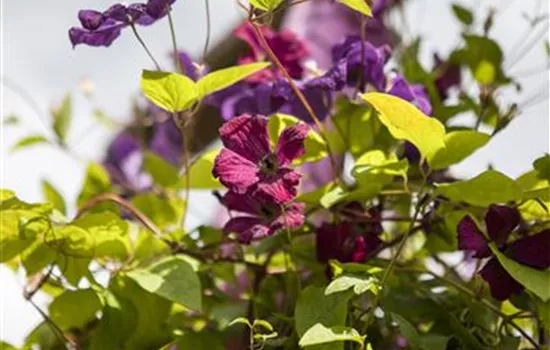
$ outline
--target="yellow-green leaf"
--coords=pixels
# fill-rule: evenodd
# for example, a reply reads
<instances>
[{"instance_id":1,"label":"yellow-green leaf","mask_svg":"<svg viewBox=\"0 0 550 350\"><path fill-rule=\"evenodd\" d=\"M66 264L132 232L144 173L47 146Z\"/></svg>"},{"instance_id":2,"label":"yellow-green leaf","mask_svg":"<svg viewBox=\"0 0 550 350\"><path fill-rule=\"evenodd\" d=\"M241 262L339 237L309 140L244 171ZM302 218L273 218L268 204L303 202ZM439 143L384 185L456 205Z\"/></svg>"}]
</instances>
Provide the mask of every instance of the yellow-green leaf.
<instances>
[{"instance_id":1,"label":"yellow-green leaf","mask_svg":"<svg viewBox=\"0 0 550 350\"><path fill-rule=\"evenodd\" d=\"M57 109L52 110L53 124L53 129L55 133L59 140L63 143L66 141L67 134L70 127L71 120L72 114L72 102L70 94L67 94L63 100L61 105Z\"/></svg>"},{"instance_id":2,"label":"yellow-green leaf","mask_svg":"<svg viewBox=\"0 0 550 350\"><path fill-rule=\"evenodd\" d=\"M360 344L362 349L365 337L367 336L361 336L358 331L352 328L343 326L339 326L327 327L320 323L317 323L307 330L298 343L302 347L324 344L335 342L350 341Z\"/></svg>"},{"instance_id":3,"label":"yellow-green leaf","mask_svg":"<svg viewBox=\"0 0 550 350\"><path fill-rule=\"evenodd\" d=\"M156 105L170 112L177 112L182 111L191 107L193 103L197 101L198 95L196 84L189 78L184 75L173 73L143 70L140 85L142 91L147 98Z\"/></svg>"},{"instance_id":4,"label":"yellow-green leaf","mask_svg":"<svg viewBox=\"0 0 550 350\"><path fill-rule=\"evenodd\" d=\"M190 178L191 188L200 189L216 189L223 188L221 184L217 179L213 177L212 172L214 161L220 150L215 150L207 151L196 159L193 163L190 168Z\"/></svg>"},{"instance_id":5,"label":"yellow-green leaf","mask_svg":"<svg viewBox=\"0 0 550 350\"><path fill-rule=\"evenodd\" d=\"M372 12L371 8L369 4L366 0L337 0L337 1L354 10L361 13L362 14L369 17L372 17Z\"/></svg>"},{"instance_id":6,"label":"yellow-green leaf","mask_svg":"<svg viewBox=\"0 0 550 350\"><path fill-rule=\"evenodd\" d=\"M101 309L102 303L96 292L91 289L85 289L81 290L67 291L55 298L49 306L50 316L57 326L58 326L62 329L79 328L83 327L90 321L95 318L95 314Z\"/></svg>"},{"instance_id":7,"label":"yellow-green leaf","mask_svg":"<svg viewBox=\"0 0 550 350\"><path fill-rule=\"evenodd\" d=\"M44 136L38 135L30 135L32 136L28 136L21 139L12 146L10 150L11 152L22 149L27 147L36 145L44 143L48 143L48 141Z\"/></svg>"},{"instance_id":8,"label":"yellow-green leaf","mask_svg":"<svg viewBox=\"0 0 550 350\"><path fill-rule=\"evenodd\" d=\"M51 183L43 179L41 183L43 195L47 201L51 203L55 209L59 210L62 213L66 215L66 205L65 201L63 197L56 189Z\"/></svg>"},{"instance_id":9,"label":"yellow-green leaf","mask_svg":"<svg viewBox=\"0 0 550 350\"><path fill-rule=\"evenodd\" d=\"M380 93L367 93L362 95L363 99L374 107L378 112L378 116L380 120L388 129L392 136L397 139L409 141L417 147L423 157L428 159L436 152L445 147L445 127L437 119L428 117L417 108L408 102L400 98L388 94Z\"/></svg>"},{"instance_id":10,"label":"yellow-green leaf","mask_svg":"<svg viewBox=\"0 0 550 350\"><path fill-rule=\"evenodd\" d=\"M433 169L441 169L457 163L466 158L477 150L485 145L490 139L490 135L470 130L464 130L462 131L453 131L446 134L444 139L445 147L438 150L429 156L428 162Z\"/></svg>"},{"instance_id":11,"label":"yellow-green leaf","mask_svg":"<svg viewBox=\"0 0 550 350\"><path fill-rule=\"evenodd\" d=\"M210 73L201 78L197 83L196 86L199 98L202 98L212 93L223 89L236 83L241 80L258 72L263 69L267 68L272 63L266 62L259 62L250 64L235 66L218 70Z\"/></svg>"}]
</instances>

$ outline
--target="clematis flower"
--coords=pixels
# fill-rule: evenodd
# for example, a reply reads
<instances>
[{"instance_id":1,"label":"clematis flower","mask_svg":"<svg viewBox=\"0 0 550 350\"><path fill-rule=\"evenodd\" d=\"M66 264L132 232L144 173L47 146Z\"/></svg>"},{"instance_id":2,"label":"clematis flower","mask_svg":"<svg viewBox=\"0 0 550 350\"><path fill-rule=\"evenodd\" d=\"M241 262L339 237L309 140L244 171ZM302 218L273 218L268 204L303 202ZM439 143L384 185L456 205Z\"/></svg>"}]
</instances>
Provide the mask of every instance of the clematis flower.
<instances>
[{"instance_id":1,"label":"clematis flower","mask_svg":"<svg viewBox=\"0 0 550 350\"><path fill-rule=\"evenodd\" d=\"M242 194L230 191L224 195L222 200L224 205L231 211L235 211L241 213L242 215L230 219L225 225L223 229L225 233L237 233L239 242L249 244L252 240L269 236L282 229L287 229L291 230L300 227L304 222L304 203L298 203L277 204L263 196L259 196L256 191L250 191Z\"/></svg>"},{"instance_id":2,"label":"clematis flower","mask_svg":"<svg viewBox=\"0 0 550 350\"><path fill-rule=\"evenodd\" d=\"M359 79L363 79L363 82L373 86L377 91L383 91L386 84L386 77L384 71L384 67L390 56L391 50L389 46L385 45L377 48L368 42L362 42L360 37L356 36L348 36L344 42L334 47L332 51L334 67L328 72L337 78L344 78L346 86L355 87L359 84Z\"/></svg>"},{"instance_id":3,"label":"clematis flower","mask_svg":"<svg viewBox=\"0 0 550 350\"><path fill-rule=\"evenodd\" d=\"M309 53L304 42L297 37L291 30L284 30L278 33L267 26L261 26L260 29L269 46L281 63L285 69L293 79L299 79L303 78L305 70L303 64ZM246 20L242 25L237 28L235 32L235 36L246 42L249 47L248 51L238 59L239 64L244 64L263 61L269 57L261 44L252 25ZM275 66L262 70L247 79L251 82L261 82L265 80L272 80L282 75Z\"/></svg>"},{"instance_id":4,"label":"clematis flower","mask_svg":"<svg viewBox=\"0 0 550 350\"><path fill-rule=\"evenodd\" d=\"M153 136L150 142L150 149L160 156L165 160L174 165L178 165L181 156L183 152L183 138L181 132L177 127L172 118L166 118L166 120L162 122L156 122L154 126Z\"/></svg>"},{"instance_id":5,"label":"clematis flower","mask_svg":"<svg viewBox=\"0 0 550 350\"><path fill-rule=\"evenodd\" d=\"M451 88L454 87L460 86L462 76L461 73L461 69L460 65L451 63L450 61L445 62L436 54L434 54L435 65L433 69L437 74L435 81L435 85L441 99L444 100L448 97L448 93Z\"/></svg>"},{"instance_id":6,"label":"clematis flower","mask_svg":"<svg viewBox=\"0 0 550 350\"><path fill-rule=\"evenodd\" d=\"M388 93L395 96L399 97L413 104L425 114L429 116L432 114L432 106L428 95L423 85L419 84L409 84L401 74L396 74L393 78Z\"/></svg>"},{"instance_id":7,"label":"clematis flower","mask_svg":"<svg viewBox=\"0 0 550 350\"><path fill-rule=\"evenodd\" d=\"M128 133L124 132L117 135L109 147L107 153L107 157L103 163L110 175L112 182L122 187L127 191L132 193L144 191L150 188L152 184L152 180L150 176L142 171L142 164L143 160L140 143L138 139Z\"/></svg>"},{"instance_id":8,"label":"clematis flower","mask_svg":"<svg viewBox=\"0 0 550 350\"><path fill-rule=\"evenodd\" d=\"M215 159L213 170L213 175L222 183L231 190L238 193L244 193L254 188L258 195L268 198L278 204L286 203L296 196L300 175L295 171L288 167L292 161L305 153L304 142L310 127L302 123L284 129L274 150L271 149L267 127L268 119L262 116L253 116L245 114L232 119L220 128L220 137L225 147Z\"/></svg>"},{"instance_id":9,"label":"clematis flower","mask_svg":"<svg viewBox=\"0 0 550 350\"><path fill-rule=\"evenodd\" d=\"M97 47L102 46L108 47L120 36L122 29L128 26L135 25L147 26L152 24L165 16L168 12L171 5L177 0L148 0L147 3L137 3L129 5L117 4L113 5L103 12L92 10L79 10L78 17L82 27L73 27L69 29L69 37L73 46L84 44Z\"/></svg>"},{"instance_id":10,"label":"clematis flower","mask_svg":"<svg viewBox=\"0 0 550 350\"><path fill-rule=\"evenodd\" d=\"M336 224L332 223L323 223L316 231L316 244L317 258L320 262L325 263L332 259L342 262L364 262L367 256L378 248L382 241L379 237L383 230L381 223L380 213L374 208L365 211L362 205L357 202L352 202L344 205L339 212L342 216L342 221Z\"/></svg>"},{"instance_id":11,"label":"clematis flower","mask_svg":"<svg viewBox=\"0 0 550 350\"><path fill-rule=\"evenodd\" d=\"M499 300L506 300L511 294L520 293L524 287L508 273L492 253L488 245L489 242L493 242L503 254L519 263L536 269L543 270L550 267L550 230L545 230L536 234L520 238L508 244L508 239L515 227L519 225L521 218L517 209L499 205L491 205L485 217L485 224L489 239L487 239L470 216L465 216L457 225L459 250L474 251L474 257L481 258L490 258L480 272L481 277L489 284L492 296Z\"/></svg>"}]
</instances>

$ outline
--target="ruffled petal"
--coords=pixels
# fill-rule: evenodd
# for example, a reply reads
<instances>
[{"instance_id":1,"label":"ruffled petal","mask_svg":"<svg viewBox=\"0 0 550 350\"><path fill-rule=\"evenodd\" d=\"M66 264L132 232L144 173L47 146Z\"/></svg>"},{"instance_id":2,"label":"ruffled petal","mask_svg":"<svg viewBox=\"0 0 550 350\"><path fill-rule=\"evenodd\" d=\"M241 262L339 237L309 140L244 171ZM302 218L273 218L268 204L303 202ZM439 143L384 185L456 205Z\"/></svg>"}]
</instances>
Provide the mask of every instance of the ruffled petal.
<instances>
[{"instance_id":1,"label":"ruffled petal","mask_svg":"<svg viewBox=\"0 0 550 350\"><path fill-rule=\"evenodd\" d=\"M83 28L89 30L95 30L104 22L105 18L101 12L93 10L80 10L78 13L78 18Z\"/></svg>"},{"instance_id":2,"label":"ruffled petal","mask_svg":"<svg viewBox=\"0 0 550 350\"><path fill-rule=\"evenodd\" d=\"M276 149L277 160L280 166L285 166L291 163L291 162L305 153L304 141L310 129L309 126L304 123L299 123L293 126L285 128L279 137Z\"/></svg>"},{"instance_id":3,"label":"ruffled petal","mask_svg":"<svg viewBox=\"0 0 550 350\"><path fill-rule=\"evenodd\" d=\"M246 114L233 118L227 122L219 129L220 137L224 145L229 149L254 163L258 163L266 156L270 154L269 139L267 128L267 118L260 116L253 116Z\"/></svg>"},{"instance_id":4,"label":"ruffled petal","mask_svg":"<svg viewBox=\"0 0 550 350\"><path fill-rule=\"evenodd\" d=\"M223 231L227 234L232 233L238 233L238 242L245 244L249 244L253 239L265 237L269 235L270 231L269 227L264 224L261 219L253 217L237 217L229 220L224 227Z\"/></svg>"},{"instance_id":5,"label":"ruffled petal","mask_svg":"<svg viewBox=\"0 0 550 350\"><path fill-rule=\"evenodd\" d=\"M257 183L259 179L258 174L259 169L256 164L228 149L222 149L218 156L216 157L213 168L212 173L214 177L219 178L220 182L230 189L239 192L243 192L251 186Z\"/></svg>"},{"instance_id":6,"label":"ruffled petal","mask_svg":"<svg viewBox=\"0 0 550 350\"><path fill-rule=\"evenodd\" d=\"M513 229L519 224L521 219L520 214L517 209L499 205L491 205L485 217L485 221L489 237L500 247L504 245Z\"/></svg>"},{"instance_id":7,"label":"ruffled petal","mask_svg":"<svg viewBox=\"0 0 550 350\"><path fill-rule=\"evenodd\" d=\"M505 300L509 298L512 293L519 293L523 290L523 286L515 280L508 273L501 265L497 259L493 257L487 263L480 272L481 277L489 284L491 293L494 298L500 300Z\"/></svg>"},{"instance_id":8,"label":"ruffled petal","mask_svg":"<svg viewBox=\"0 0 550 350\"><path fill-rule=\"evenodd\" d=\"M261 176L257 186L257 195L263 198L267 201L271 201L277 204L287 203L296 197L297 193L297 187L301 176L294 170L286 168L280 168L275 175L263 175Z\"/></svg>"},{"instance_id":9,"label":"ruffled petal","mask_svg":"<svg viewBox=\"0 0 550 350\"><path fill-rule=\"evenodd\" d=\"M227 208L228 210L241 212L253 215L262 215L261 207L267 204L261 199L248 193L237 193L232 191L228 191L223 197L223 203Z\"/></svg>"},{"instance_id":10,"label":"ruffled petal","mask_svg":"<svg viewBox=\"0 0 550 350\"><path fill-rule=\"evenodd\" d=\"M482 232L480 231L475 222L468 214L461 220L457 226L458 236L458 246L460 250L467 250L476 252L474 256L479 258L486 257L490 255L490 250L488 246L485 238Z\"/></svg>"},{"instance_id":11,"label":"ruffled petal","mask_svg":"<svg viewBox=\"0 0 550 350\"><path fill-rule=\"evenodd\" d=\"M282 211L279 212L279 216L272 220L270 226L271 234L272 234L281 229L286 229L293 230L298 228L303 225L305 219L304 215L304 211L305 205L302 203L292 203L284 208L284 212Z\"/></svg>"},{"instance_id":12,"label":"ruffled petal","mask_svg":"<svg viewBox=\"0 0 550 350\"><path fill-rule=\"evenodd\" d=\"M550 228L534 235L520 239L512 243L509 248L509 255L515 260L522 264L530 266L539 269L545 269L550 267Z\"/></svg>"},{"instance_id":13,"label":"ruffled petal","mask_svg":"<svg viewBox=\"0 0 550 350\"><path fill-rule=\"evenodd\" d=\"M120 36L122 28L126 26L124 23L118 23L110 19L106 19L97 29L92 31L82 28L74 27L69 30L69 37L73 46L74 47L80 44L84 44L95 47L102 46L109 47L114 41L114 40Z\"/></svg>"}]
</instances>

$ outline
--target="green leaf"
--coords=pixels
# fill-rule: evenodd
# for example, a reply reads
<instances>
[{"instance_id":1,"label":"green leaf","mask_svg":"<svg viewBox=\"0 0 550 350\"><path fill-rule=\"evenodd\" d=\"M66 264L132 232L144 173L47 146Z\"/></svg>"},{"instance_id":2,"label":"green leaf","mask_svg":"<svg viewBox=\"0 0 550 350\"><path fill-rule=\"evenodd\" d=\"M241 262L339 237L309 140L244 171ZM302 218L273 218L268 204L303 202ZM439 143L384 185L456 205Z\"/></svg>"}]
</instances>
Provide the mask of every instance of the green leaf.
<instances>
[{"instance_id":1,"label":"green leaf","mask_svg":"<svg viewBox=\"0 0 550 350\"><path fill-rule=\"evenodd\" d=\"M98 163L92 163L89 163L81 190L78 196L77 203L79 207L95 196L99 194L108 192L111 190L111 186L110 177L107 171L103 166Z\"/></svg>"},{"instance_id":2,"label":"green leaf","mask_svg":"<svg viewBox=\"0 0 550 350\"><path fill-rule=\"evenodd\" d=\"M453 12L455 16L462 23L468 26L472 24L473 24L474 18L472 12L464 7L461 6L457 4L453 4L452 7Z\"/></svg>"},{"instance_id":3,"label":"green leaf","mask_svg":"<svg viewBox=\"0 0 550 350\"><path fill-rule=\"evenodd\" d=\"M372 17L372 12L368 2L364 0L337 0L337 1L354 10L361 13L362 14L369 17Z\"/></svg>"},{"instance_id":4,"label":"green leaf","mask_svg":"<svg viewBox=\"0 0 550 350\"><path fill-rule=\"evenodd\" d=\"M32 136L28 136L21 139L11 147L10 151L13 152L25 148L36 145L45 143L49 143L49 142L44 136L38 135L30 135Z\"/></svg>"},{"instance_id":5,"label":"green leaf","mask_svg":"<svg viewBox=\"0 0 550 350\"><path fill-rule=\"evenodd\" d=\"M436 194L444 196L456 202L465 202L472 205L484 207L494 203L504 203L512 201L519 201L522 197L522 191L520 187L514 180L499 172L492 170L488 170L469 180L446 184L438 184L436 190Z\"/></svg>"},{"instance_id":6,"label":"green leaf","mask_svg":"<svg viewBox=\"0 0 550 350\"><path fill-rule=\"evenodd\" d=\"M325 288L311 285L301 291L295 309L295 325L298 336L302 337L311 327L318 323L322 324L327 327L338 326L344 326L346 322L347 312L347 304L353 293L340 293L328 295L324 293ZM342 349L344 346L331 346L326 349Z\"/></svg>"},{"instance_id":7,"label":"green leaf","mask_svg":"<svg viewBox=\"0 0 550 350\"><path fill-rule=\"evenodd\" d=\"M509 258L499 251L499 250L494 243L490 243L489 245L493 253L504 268L512 277L526 288L542 299L543 303L550 300L550 271L546 270L538 270L521 264Z\"/></svg>"},{"instance_id":8,"label":"green leaf","mask_svg":"<svg viewBox=\"0 0 550 350\"><path fill-rule=\"evenodd\" d=\"M362 294L370 290L373 294L377 294L381 288L379 281L376 277L366 277L350 275L341 275L336 278L329 284L325 290L325 295L342 292L353 288L354 293L358 295Z\"/></svg>"},{"instance_id":9,"label":"green leaf","mask_svg":"<svg viewBox=\"0 0 550 350\"><path fill-rule=\"evenodd\" d=\"M392 313L391 316L393 321L397 323L402 334L412 346L416 348L421 347L421 340L418 332L416 328L409 322L398 314Z\"/></svg>"},{"instance_id":10,"label":"green leaf","mask_svg":"<svg viewBox=\"0 0 550 350\"><path fill-rule=\"evenodd\" d=\"M364 154L358 158L352 171L352 173L361 187L367 187L376 182L380 182L382 186L391 181L392 177L399 176L404 179L405 187L407 187L407 183L408 161L405 159L399 160L395 154L390 154L388 157L382 150L373 150Z\"/></svg>"},{"instance_id":11,"label":"green leaf","mask_svg":"<svg viewBox=\"0 0 550 350\"><path fill-rule=\"evenodd\" d=\"M252 325L248 319L244 317L238 317L233 320L227 325L228 327L232 326L236 324L243 324L247 326L248 328L252 329Z\"/></svg>"},{"instance_id":12,"label":"green leaf","mask_svg":"<svg viewBox=\"0 0 550 350\"><path fill-rule=\"evenodd\" d=\"M271 11L277 8L284 0L249 0L250 4L259 9L261 9L265 11Z\"/></svg>"},{"instance_id":13,"label":"green leaf","mask_svg":"<svg viewBox=\"0 0 550 350\"><path fill-rule=\"evenodd\" d=\"M183 305L187 308L200 311L202 308L202 294L200 281L196 273L189 263L183 257L175 256L163 259L146 269L136 269L128 273L128 276L138 283L140 287L147 291Z\"/></svg>"},{"instance_id":14,"label":"green leaf","mask_svg":"<svg viewBox=\"0 0 550 350\"><path fill-rule=\"evenodd\" d=\"M23 266L25 269L27 276L31 276L39 272L44 268L55 261L57 257L58 253L46 244L40 240L36 240L29 248L25 250L20 254L20 258Z\"/></svg>"},{"instance_id":15,"label":"green leaf","mask_svg":"<svg viewBox=\"0 0 550 350\"><path fill-rule=\"evenodd\" d=\"M457 163L463 160L480 148L484 146L490 139L490 135L470 130L466 130L462 131L453 131L445 135L444 141L445 145L444 148L438 150L429 157L428 161L432 168L436 170L445 168L449 166Z\"/></svg>"},{"instance_id":16,"label":"green leaf","mask_svg":"<svg viewBox=\"0 0 550 350\"><path fill-rule=\"evenodd\" d=\"M314 162L323 159L328 155L326 142L324 140L316 131L310 128L304 142L305 154L294 161L294 164L299 164L307 162ZM268 129L271 142L274 146L276 145L280 135L285 128L298 124L303 121L293 116L278 113L270 116L268 123Z\"/></svg>"},{"instance_id":17,"label":"green leaf","mask_svg":"<svg viewBox=\"0 0 550 350\"><path fill-rule=\"evenodd\" d=\"M198 333L191 332L187 332L180 338L174 343L177 345L177 350L184 350L188 349L199 350L209 350L224 349L223 337L218 333L210 331L202 331ZM167 349L174 349L172 346Z\"/></svg>"},{"instance_id":18,"label":"green leaf","mask_svg":"<svg viewBox=\"0 0 550 350\"><path fill-rule=\"evenodd\" d=\"M216 150L207 151L196 159L192 164L190 168L190 180L191 188L198 189L219 189L224 187L221 184L217 179L213 177L212 172L214 161L220 150L216 149Z\"/></svg>"},{"instance_id":19,"label":"green leaf","mask_svg":"<svg viewBox=\"0 0 550 350\"><path fill-rule=\"evenodd\" d=\"M418 109L410 103L399 98L391 95L380 93L367 93L360 96L367 102L373 106L378 112L378 116L380 120L388 129L391 135L397 139L409 141L417 147L424 158L430 159L431 155L445 147L445 127L437 119L426 116Z\"/></svg>"},{"instance_id":20,"label":"green leaf","mask_svg":"<svg viewBox=\"0 0 550 350\"><path fill-rule=\"evenodd\" d=\"M185 110L192 106L198 99L198 92L195 82L184 75L173 73L153 71L143 70L140 85L142 91L147 98L156 105L168 111L173 113Z\"/></svg>"},{"instance_id":21,"label":"green leaf","mask_svg":"<svg viewBox=\"0 0 550 350\"><path fill-rule=\"evenodd\" d=\"M201 78L197 83L196 87L198 92L198 98L202 98L215 92L226 88L270 66L272 64L268 62L258 62L249 64L241 65L218 70L210 73Z\"/></svg>"},{"instance_id":22,"label":"green leaf","mask_svg":"<svg viewBox=\"0 0 550 350\"><path fill-rule=\"evenodd\" d=\"M463 35L466 43L466 48L458 52L458 57L462 58L469 67L473 75L480 84L485 85L489 85L494 83L499 84L507 83L509 80L504 74L502 69L503 55L501 48L495 41L487 37L472 35Z\"/></svg>"},{"instance_id":23,"label":"green leaf","mask_svg":"<svg viewBox=\"0 0 550 350\"><path fill-rule=\"evenodd\" d=\"M90 289L81 289L83 290L66 291L53 300L49 307L50 318L62 329L81 328L85 326L90 321L95 318L95 314L101 309L102 304L100 299L94 290Z\"/></svg>"},{"instance_id":24,"label":"green leaf","mask_svg":"<svg viewBox=\"0 0 550 350\"><path fill-rule=\"evenodd\" d=\"M300 338L299 345L302 347L344 341L351 341L359 344L363 347L366 336L361 336L358 331L352 328L343 326L339 326L327 327L320 323L317 323L306 331L306 333Z\"/></svg>"},{"instance_id":25,"label":"green leaf","mask_svg":"<svg viewBox=\"0 0 550 350\"><path fill-rule=\"evenodd\" d=\"M72 116L72 102L70 94L67 94L63 100L60 107L52 110L53 124L53 129L56 135L61 143L65 143L68 131L70 127Z\"/></svg>"},{"instance_id":26,"label":"green leaf","mask_svg":"<svg viewBox=\"0 0 550 350\"><path fill-rule=\"evenodd\" d=\"M4 116L1 123L6 126L15 125L16 125L20 123L20 121L18 116L14 114L9 114L11 115Z\"/></svg>"},{"instance_id":27,"label":"green leaf","mask_svg":"<svg viewBox=\"0 0 550 350\"><path fill-rule=\"evenodd\" d=\"M152 177L155 184L157 184L165 188L182 188L184 185L183 180L180 176L177 168L160 157L152 152L145 152L144 154L143 167Z\"/></svg>"},{"instance_id":28,"label":"green leaf","mask_svg":"<svg viewBox=\"0 0 550 350\"><path fill-rule=\"evenodd\" d=\"M184 200L179 198L162 197L152 192L147 193L142 193L134 196L131 201L137 208L154 222L159 228L164 229L172 225L177 225L183 214L184 208Z\"/></svg>"},{"instance_id":29,"label":"green leaf","mask_svg":"<svg viewBox=\"0 0 550 350\"><path fill-rule=\"evenodd\" d=\"M53 207L58 210L65 215L67 214L66 209L66 204L64 199L62 196L55 188L51 183L46 180L42 180L41 184L42 186L42 191L46 201L52 203Z\"/></svg>"},{"instance_id":30,"label":"green leaf","mask_svg":"<svg viewBox=\"0 0 550 350\"><path fill-rule=\"evenodd\" d=\"M534 161L533 166L536 171L539 178L546 180L550 183L550 154L545 154L545 156L539 158Z\"/></svg>"}]
</instances>

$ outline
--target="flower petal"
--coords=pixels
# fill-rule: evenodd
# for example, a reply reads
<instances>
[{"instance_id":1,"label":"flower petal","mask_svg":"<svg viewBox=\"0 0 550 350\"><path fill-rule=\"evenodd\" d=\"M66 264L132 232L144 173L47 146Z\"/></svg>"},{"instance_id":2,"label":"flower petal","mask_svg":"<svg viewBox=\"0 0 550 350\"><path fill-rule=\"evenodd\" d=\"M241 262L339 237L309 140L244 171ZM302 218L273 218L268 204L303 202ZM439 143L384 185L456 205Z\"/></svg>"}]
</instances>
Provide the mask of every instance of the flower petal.
<instances>
[{"instance_id":1,"label":"flower petal","mask_svg":"<svg viewBox=\"0 0 550 350\"><path fill-rule=\"evenodd\" d=\"M285 166L291 163L291 162L305 153L304 141L310 129L308 125L304 123L299 123L295 125L284 129L279 138L276 148L276 155L279 166Z\"/></svg>"},{"instance_id":2,"label":"flower petal","mask_svg":"<svg viewBox=\"0 0 550 350\"><path fill-rule=\"evenodd\" d=\"M90 30L95 30L103 23L105 18L101 12L93 10L80 10L78 13L78 18L83 28Z\"/></svg>"},{"instance_id":3,"label":"flower petal","mask_svg":"<svg viewBox=\"0 0 550 350\"><path fill-rule=\"evenodd\" d=\"M252 195L249 193L237 193L232 191L228 191L223 197L222 201L228 210L235 211L255 215L262 215L261 207L266 204L262 199Z\"/></svg>"},{"instance_id":4,"label":"flower petal","mask_svg":"<svg viewBox=\"0 0 550 350\"><path fill-rule=\"evenodd\" d=\"M482 232L480 231L475 222L468 214L461 220L457 226L458 236L458 246L460 250L468 250L473 251L476 253L474 256L479 258L486 257L490 255L490 250L488 246L485 238Z\"/></svg>"},{"instance_id":5,"label":"flower petal","mask_svg":"<svg viewBox=\"0 0 550 350\"><path fill-rule=\"evenodd\" d=\"M286 168L279 169L275 175L261 175L260 179L257 186L257 195L263 198L267 201L272 201L277 204L287 203L296 197L297 193L297 186L301 177L296 171Z\"/></svg>"},{"instance_id":6,"label":"flower petal","mask_svg":"<svg viewBox=\"0 0 550 350\"><path fill-rule=\"evenodd\" d=\"M233 232L238 234L238 241L244 244L248 244L254 239L268 236L270 233L269 227L262 223L262 219L251 217L237 217L229 220L226 224L223 229L224 233L228 234Z\"/></svg>"},{"instance_id":7,"label":"flower petal","mask_svg":"<svg viewBox=\"0 0 550 350\"><path fill-rule=\"evenodd\" d=\"M278 230L283 229L287 229L291 230L296 229L303 225L305 219L304 214L305 205L302 203L292 203L286 207L279 217L276 218L270 225L271 234L275 233Z\"/></svg>"},{"instance_id":8,"label":"flower petal","mask_svg":"<svg viewBox=\"0 0 550 350\"><path fill-rule=\"evenodd\" d=\"M519 239L511 244L509 248L509 255L515 260L522 264L530 266L534 268L543 269L550 267L550 228L541 232L531 236Z\"/></svg>"},{"instance_id":9,"label":"flower petal","mask_svg":"<svg viewBox=\"0 0 550 350\"><path fill-rule=\"evenodd\" d=\"M489 284L492 296L496 299L501 300L505 300L510 297L511 294L516 293L520 293L524 287L510 276L497 259L493 257L487 263L480 272L481 277Z\"/></svg>"},{"instance_id":10,"label":"flower petal","mask_svg":"<svg viewBox=\"0 0 550 350\"><path fill-rule=\"evenodd\" d=\"M218 156L216 157L213 168L212 173L214 177L219 178L220 182L230 189L240 192L243 192L259 180L258 173L258 169L257 165L236 153L228 149L222 149Z\"/></svg>"},{"instance_id":11,"label":"flower petal","mask_svg":"<svg viewBox=\"0 0 550 350\"><path fill-rule=\"evenodd\" d=\"M233 118L227 122L219 129L220 137L224 145L229 149L254 163L259 163L264 157L270 153L269 138L267 128L267 118L260 116L253 116L246 114Z\"/></svg>"},{"instance_id":12,"label":"flower petal","mask_svg":"<svg viewBox=\"0 0 550 350\"><path fill-rule=\"evenodd\" d=\"M517 209L499 205L491 205L485 217L485 221L489 237L500 247L504 245L513 229L519 224L521 219L520 214Z\"/></svg>"},{"instance_id":13,"label":"flower petal","mask_svg":"<svg viewBox=\"0 0 550 350\"><path fill-rule=\"evenodd\" d=\"M83 28L74 27L69 30L69 37L74 48L76 46L80 44L84 44L95 47L102 46L108 47L121 33L121 29L126 26L125 24L116 22L110 19L108 19L95 30L91 31Z\"/></svg>"}]
</instances>

